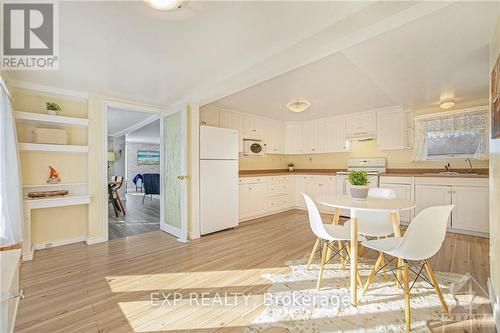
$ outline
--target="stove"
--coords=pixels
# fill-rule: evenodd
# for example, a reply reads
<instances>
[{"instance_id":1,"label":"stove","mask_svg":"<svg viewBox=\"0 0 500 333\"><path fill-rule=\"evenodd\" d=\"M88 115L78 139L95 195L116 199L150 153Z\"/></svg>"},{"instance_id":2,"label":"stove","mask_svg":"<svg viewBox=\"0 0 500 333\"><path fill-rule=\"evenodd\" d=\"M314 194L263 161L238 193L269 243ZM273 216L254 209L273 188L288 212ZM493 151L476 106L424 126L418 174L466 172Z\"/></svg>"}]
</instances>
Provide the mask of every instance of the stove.
<instances>
[{"instance_id":1,"label":"stove","mask_svg":"<svg viewBox=\"0 0 500 333\"><path fill-rule=\"evenodd\" d=\"M348 159L347 166L347 171L337 172L337 175L343 175L343 176L347 175L350 171L355 170L362 170L367 172L371 176L378 176L379 173L386 173L386 158L365 158L363 159Z\"/></svg>"}]
</instances>

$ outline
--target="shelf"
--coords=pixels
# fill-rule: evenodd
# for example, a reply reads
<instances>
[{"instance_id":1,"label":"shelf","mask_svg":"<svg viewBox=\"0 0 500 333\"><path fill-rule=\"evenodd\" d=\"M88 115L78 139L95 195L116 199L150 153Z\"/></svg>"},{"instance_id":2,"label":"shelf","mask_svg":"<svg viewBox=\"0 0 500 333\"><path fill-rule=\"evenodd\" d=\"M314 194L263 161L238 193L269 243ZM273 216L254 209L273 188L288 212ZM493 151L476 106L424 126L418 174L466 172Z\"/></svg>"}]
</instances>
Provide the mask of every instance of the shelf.
<instances>
[{"instance_id":1,"label":"shelf","mask_svg":"<svg viewBox=\"0 0 500 333\"><path fill-rule=\"evenodd\" d=\"M81 182L83 183L68 183L48 184L28 184L21 186L24 188L34 188L53 187L60 187L79 186L86 186L89 184L87 183Z\"/></svg>"},{"instance_id":2,"label":"shelf","mask_svg":"<svg viewBox=\"0 0 500 333\"><path fill-rule=\"evenodd\" d=\"M88 146L72 145L61 145L49 144L27 143L19 143L19 150L28 151L34 151L57 152L80 153L88 153Z\"/></svg>"},{"instance_id":3,"label":"shelf","mask_svg":"<svg viewBox=\"0 0 500 333\"><path fill-rule=\"evenodd\" d=\"M25 122L44 123L58 125L70 126L85 127L89 125L89 120L84 118L68 117L64 116L52 115L47 114L30 112L16 111L15 114L15 118Z\"/></svg>"},{"instance_id":4,"label":"shelf","mask_svg":"<svg viewBox=\"0 0 500 333\"><path fill-rule=\"evenodd\" d=\"M47 208L67 206L75 205L90 204L90 195L71 195L69 196L55 197L51 198L31 199L25 199L24 204L25 208L31 209L42 208Z\"/></svg>"}]
</instances>

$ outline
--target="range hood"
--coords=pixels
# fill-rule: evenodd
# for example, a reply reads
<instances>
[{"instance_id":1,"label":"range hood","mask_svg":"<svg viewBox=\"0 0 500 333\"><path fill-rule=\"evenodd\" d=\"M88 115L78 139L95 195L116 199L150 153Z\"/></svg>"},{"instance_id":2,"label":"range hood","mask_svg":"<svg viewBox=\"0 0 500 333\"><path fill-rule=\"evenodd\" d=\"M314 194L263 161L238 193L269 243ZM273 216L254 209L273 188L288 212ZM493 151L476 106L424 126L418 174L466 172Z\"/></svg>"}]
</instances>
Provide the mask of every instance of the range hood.
<instances>
[{"instance_id":1,"label":"range hood","mask_svg":"<svg viewBox=\"0 0 500 333\"><path fill-rule=\"evenodd\" d=\"M346 133L346 140L353 141L367 141L376 139L376 131L374 132L368 132L362 131L364 132L356 132Z\"/></svg>"}]
</instances>

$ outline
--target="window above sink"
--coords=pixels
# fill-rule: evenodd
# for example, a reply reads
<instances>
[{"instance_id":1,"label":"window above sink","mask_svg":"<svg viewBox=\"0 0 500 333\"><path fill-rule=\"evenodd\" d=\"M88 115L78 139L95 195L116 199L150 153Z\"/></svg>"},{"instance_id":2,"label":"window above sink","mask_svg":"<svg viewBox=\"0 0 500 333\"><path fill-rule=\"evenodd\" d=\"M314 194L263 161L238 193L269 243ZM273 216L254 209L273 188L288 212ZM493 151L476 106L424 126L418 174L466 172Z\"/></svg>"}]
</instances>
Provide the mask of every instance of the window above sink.
<instances>
[{"instance_id":1,"label":"window above sink","mask_svg":"<svg viewBox=\"0 0 500 333\"><path fill-rule=\"evenodd\" d=\"M413 156L413 160L433 160L462 159L471 158L481 160L487 159L488 149L488 120L489 116L487 107L481 107L449 112L445 112L415 117L415 143Z\"/></svg>"}]
</instances>

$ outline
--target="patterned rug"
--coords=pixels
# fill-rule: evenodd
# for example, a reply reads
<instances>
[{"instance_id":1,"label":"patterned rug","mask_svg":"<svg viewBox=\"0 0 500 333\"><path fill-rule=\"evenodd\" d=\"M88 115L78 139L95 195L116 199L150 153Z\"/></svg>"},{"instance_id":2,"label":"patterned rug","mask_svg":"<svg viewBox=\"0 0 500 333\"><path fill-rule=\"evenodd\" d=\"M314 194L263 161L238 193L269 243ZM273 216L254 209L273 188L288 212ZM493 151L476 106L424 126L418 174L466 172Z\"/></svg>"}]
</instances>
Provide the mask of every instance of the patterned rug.
<instances>
[{"instance_id":1,"label":"patterned rug","mask_svg":"<svg viewBox=\"0 0 500 333\"><path fill-rule=\"evenodd\" d=\"M282 328L291 332L405 332L404 311L404 297L402 289L396 286L392 274L388 272L388 280L378 275L364 296L359 296L358 306L352 306L349 301L350 297L349 286L349 267L344 270L336 263L325 266L322 288L318 293L315 288L318 274L319 265L311 265L310 271L305 269L306 260L286 262L292 271L286 275L268 274L263 275L273 283L264 296L265 310L251 323L246 332L264 332L274 328ZM432 286L419 279L411 289L411 315L413 332L430 332L427 323L431 321L435 322L444 319L440 302ZM435 272L443 295L450 309L456 306L457 302L453 294L454 286L463 284L467 276L459 274ZM370 264L360 262L359 270L365 282L371 268Z\"/></svg>"}]
</instances>

